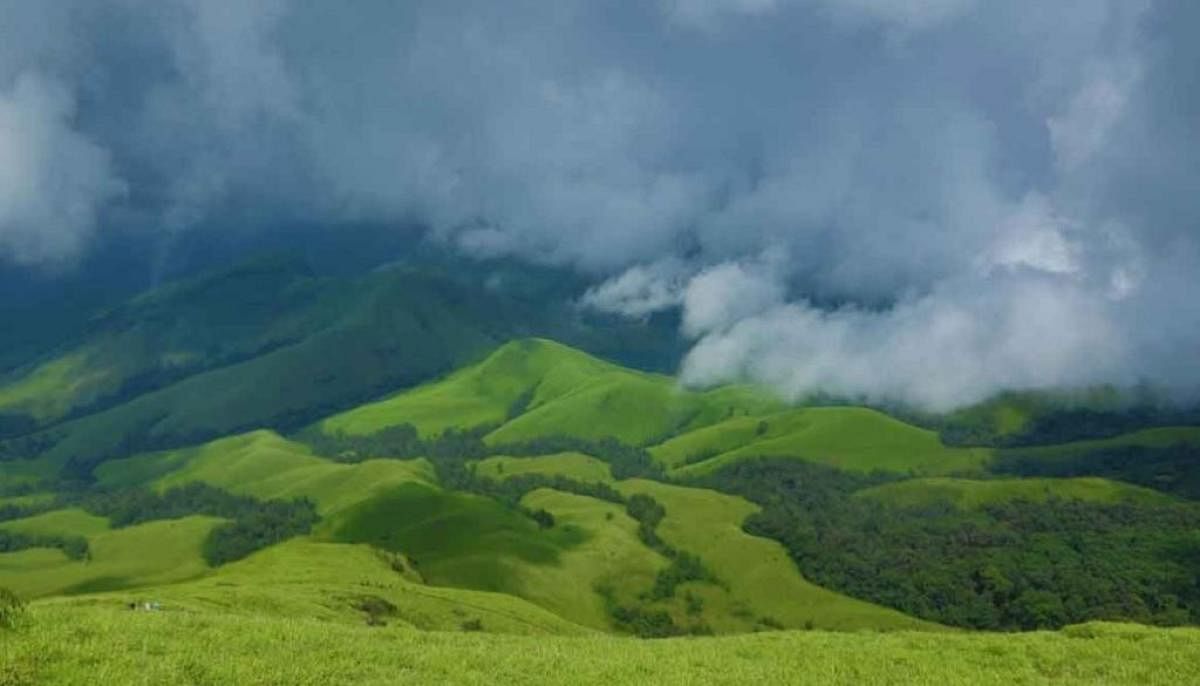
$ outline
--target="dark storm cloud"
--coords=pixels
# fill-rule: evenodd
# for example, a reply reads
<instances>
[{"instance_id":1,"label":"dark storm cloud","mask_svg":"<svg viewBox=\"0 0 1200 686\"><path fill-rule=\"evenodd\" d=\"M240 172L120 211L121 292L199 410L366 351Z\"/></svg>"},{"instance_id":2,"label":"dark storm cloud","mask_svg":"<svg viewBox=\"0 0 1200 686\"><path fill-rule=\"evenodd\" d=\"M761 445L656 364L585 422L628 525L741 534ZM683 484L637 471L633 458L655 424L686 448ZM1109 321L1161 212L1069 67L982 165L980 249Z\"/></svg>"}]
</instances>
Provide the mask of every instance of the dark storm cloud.
<instances>
[{"instance_id":1,"label":"dark storm cloud","mask_svg":"<svg viewBox=\"0 0 1200 686\"><path fill-rule=\"evenodd\" d=\"M697 342L682 369L687 382L710 383L745 377L771 382L793 396L819 390L947 409L1002 388L1150 382L1187 391L1199 382L1200 309L1191 303L1200 280L1197 49L1189 36L1200 20L1192 3L1126 0L985 3L972 0L663 0L659 2L367 2L355 4L194 0L0 2L0 254L25 264L69 260L86 247L89 236L117 223L140 223L162 234L301 220L338 226L364 220L424 225L439 239L479 255L511 255L574 266L597 279L586 305L636 315L682 306L685 333Z\"/></svg>"}]
</instances>

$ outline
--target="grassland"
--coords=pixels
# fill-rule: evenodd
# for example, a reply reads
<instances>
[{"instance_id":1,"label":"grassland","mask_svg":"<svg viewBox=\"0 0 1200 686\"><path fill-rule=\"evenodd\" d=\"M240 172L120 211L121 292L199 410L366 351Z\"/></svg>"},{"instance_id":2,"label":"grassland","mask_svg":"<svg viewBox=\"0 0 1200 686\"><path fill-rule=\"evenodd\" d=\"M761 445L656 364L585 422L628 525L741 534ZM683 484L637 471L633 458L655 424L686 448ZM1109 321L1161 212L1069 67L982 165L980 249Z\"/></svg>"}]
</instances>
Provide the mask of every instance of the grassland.
<instances>
[{"instance_id":1,"label":"grassland","mask_svg":"<svg viewBox=\"0 0 1200 686\"><path fill-rule=\"evenodd\" d=\"M110 531L89 515L72 511L63 511L15 523L17 527L33 525L48 533L79 533L89 529L90 559L77 561L69 559L58 550L34 549L0 554L0 578L3 584L25 597L35 597L170 583L197 577L210 570L201 554L201 545L213 527L224 520L209 517L195 516L174 520L161 520Z\"/></svg>"},{"instance_id":2,"label":"grassland","mask_svg":"<svg viewBox=\"0 0 1200 686\"><path fill-rule=\"evenodd\" d=\"M270 618L166 608L160 612L133 612L108 604L49 601L35 606L23 626L0 642L0 681L17 686L32 684L154 683L327 684L441 683L456 684L696 684L976 684L1180 684L1193 682L1200 659L1200 631L1189 629L1164 630L1122 625L1082 625L1054 633L982 634L780 632L734 637L644 641L607 637L528 637L416 631L403 626L365 627L311 619Z\"/></svg>"},{"instance_id":3,"label":"grassland","mask_svg":"<svg viewBox=\"0 0 1200 686\"><path fill-rule=\"evenodd\" d=\"M149 486L159 491L191 482L201 482L239 494L265 499L287 499L304 497L314 500L321 515L327 516L367 499L375 494L406 483L433 483L432 467L424 460L369 460L354 464L341 464L313 455L307 446L285 439L270 431L257 431L212 442L199 447L145 455L105 463L96 470L97 481L103 486Z\"/></svg>"},{"instance_id":4,"label":"grassland","mask_svg":"<svg viewBox=\"0 0 1200 686\"><path fill-rule=\"evenodd\" d=\"M659 535L671 545L700 556L726 587L696 583L691 590L705 600L704 619L719 633L761 630L775 624L790 628L812 627L843 630L868 628L891 629L936 627L891 610L829 591L806 581L781 545L774 541L746 534L741 523L759 508L743 499L708 490L675 486L647 480L629 480L619 484L619 490L629 495L637 493L650 495L666 508L666 516L659 526Z\"/></svg>"},{"instance_id":5,"label":"grassland","mask_svg":"<svg viewBox=\"0 0 1200 686\"><path fill-rule=\"evenodd\" d=\"M814 407L791 410L767 416L735 418L673 438L652 449L652 454L666 465L674 467L673 474L684 478L709 474L723 466L743 459L767 456L794 457L855 471L886 471L938 475L979 469L991 455L991 450L980 448L956 448L943 445L935 432L908 424L871 409L856 407Z\"/></svg>"},{"instance_id":6,"label":"grassland","mask_svg":"<svg viewBox=\"0 0 1200 686\"><path fill-rule=\"evenodd\" d=\"M1087 477L1057 479L1053 478L1034 478L977 480L933 477L906 480L873 487L857 492L854 497L873 499L895 505L910 507L919 507L939 503L946 503L964 509L978 508L985 505L1019 500L1040 502L1053 498L1104 503L1131 502L1170 502L1172 497L1154 490L1103 478Z\"/></svg>"}]
</instances>

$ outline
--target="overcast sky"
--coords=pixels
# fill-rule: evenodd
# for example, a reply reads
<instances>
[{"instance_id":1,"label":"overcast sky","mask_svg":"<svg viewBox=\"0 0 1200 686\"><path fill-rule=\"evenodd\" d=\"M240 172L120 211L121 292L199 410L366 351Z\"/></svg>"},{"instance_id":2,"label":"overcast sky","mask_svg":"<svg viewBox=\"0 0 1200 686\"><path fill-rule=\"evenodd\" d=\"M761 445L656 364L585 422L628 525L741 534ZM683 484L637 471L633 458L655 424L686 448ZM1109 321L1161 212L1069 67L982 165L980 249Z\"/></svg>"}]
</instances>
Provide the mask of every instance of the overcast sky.
<instances>
[{"instance_id":1,"label":"overcast sky","mask_svg":"<svg viewBox=\"0 0 1200 686\"><path fill-rule=\"evenodd\" d=\"M362 221L421 227L469 255L508 255L574 267L595 280L584 305L639 317L664 308L683 308L683 332L695 343L681 370L686 382L703 385L738 379L767 381L795 398L817 390L942 410L981 399L1000 389L1149 383L1187 394L1200 386L1200 32L1200 2L1158 0L508 0L333 3L280 0L0 0L0 261L32 270L70 269L105 232L136 227L152 242L188 232L272 229L294 222L318 222L337 232Z\"/></svg>"}]
</instances>

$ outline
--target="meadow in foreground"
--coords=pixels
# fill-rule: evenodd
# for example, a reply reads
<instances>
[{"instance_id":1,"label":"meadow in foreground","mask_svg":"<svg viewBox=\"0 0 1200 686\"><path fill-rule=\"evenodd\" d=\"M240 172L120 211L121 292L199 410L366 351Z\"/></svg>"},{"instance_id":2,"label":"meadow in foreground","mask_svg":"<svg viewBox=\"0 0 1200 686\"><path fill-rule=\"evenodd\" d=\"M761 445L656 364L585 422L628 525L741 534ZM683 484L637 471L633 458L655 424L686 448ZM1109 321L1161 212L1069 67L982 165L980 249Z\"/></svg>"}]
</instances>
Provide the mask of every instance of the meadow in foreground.
<instances>
[{"instance_id":1,"label":"meadow in foreground","mask_svg":"<svg viewBox=\"0 0 1200 686\"><path fill-rule=\"evenodd\" d=\"M286 619L164 609L157 612L132 611L116 603L89 604L50 601L36 604L15 629L0 635L0 683L15 685L125 683L178 684L373 684L377 683L672 684L712 683L767 684L1101 684L1105 683L1192 684L1200 672L1200 629L1153 629L1123 624L1092 624L1069 627L1061 631L1018 634L896 632L773 632L732 637L671 639L651 641L612 637L526 637L489 634L416 631L410 628L354 626L308 619Z\"/></svg>"}]
</instances>

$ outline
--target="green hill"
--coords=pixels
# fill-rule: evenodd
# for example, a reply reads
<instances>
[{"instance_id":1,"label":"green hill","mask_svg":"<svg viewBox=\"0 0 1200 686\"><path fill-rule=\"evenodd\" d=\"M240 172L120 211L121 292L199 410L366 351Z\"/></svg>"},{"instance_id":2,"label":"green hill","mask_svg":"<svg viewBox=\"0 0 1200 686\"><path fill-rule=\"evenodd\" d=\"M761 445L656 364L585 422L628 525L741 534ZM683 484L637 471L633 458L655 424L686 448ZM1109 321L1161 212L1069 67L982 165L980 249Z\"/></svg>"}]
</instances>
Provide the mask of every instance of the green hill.
<instances>
[{"instance_id":1,"label":"green hill","mask_svg":"<svg viewBox=\"0 0 1200 686\"><path fill-rule=\"evenodd\" d=\"M653 448L651 453L681 477L696 477L711 473L728 464L754 457L794 457L855 471L877 470L926 474L943 474L974 470L982 467L992 452L988 449L947 447L942 443L935 432L910 425L874 410L858 407L815 407L796 409L760 417L738 417L673 438Z\"/></svg>"},{"instance_id":2,"label":"green hill","mask_svg":"<svg viewBox=\"0 0 1200 686\"><path fill-rule=\"evenodd\" d=\"M314 501L322 514L329 515L399 485L412 482L431 483L434 479L431 466L423 460L369 460L355 464L340 464L315 456L302 444L287 440L270 431L259 431L212 442L199 447L144 455L105 463L95 470L98 483L104 487L149 486L161 491L177 485L198 481L235 493L265 499L285 499L305 497Z\"/></svg>"},{"instance_id":3,"label":"green hill","mask_svg":"<svg viewBox=\"0 0 1200 686\"><path fill-rule=\"evenodd\" d=\"M570 288L555 271L527 270L518 275L501 263L480 263L467 270L460 264L399 264L355 278L322 278L294 260L266 259L158 289L96 316L85 334L21 368L0 376L0 460L42 460L25 471L45 478L65 467L77 478L102 461L141 451L177 447L256 428L293 429L336 411L437 377L481 358L497 346L517 336L547 335L619 357L669 364L673 350L670 336L654 336L654 324L589 319L572 310Z\"/></svg>"},{"instance_id":4,"label":"green hill","mask_svg":"<svg viewBox=\"0 0 1200 686\"><path fill-rule=\"evenodd\" d=\"M756 413L779 407L779 403L762 391L733 387L700 394L681 390L673 378L626 369L549 340L531 338L502 346L479 364L460 370L447 378L332 417L319 423L319 429L329 434L367 435L398 424L411 424L424 436L437 435L450 428L498 427L485 437L492 444L518 443L546 436L561 435L587 439L612 437L637 446L690 427L701 426L737 414Z\"/></svg>"},{"instance_id":5,"label":"green hill","mask_svg":"<svg viewBox=\"0 0 1200 686\"><path fill-rule=\"evenodd\" d=\"M34 597L143 586L181 581L203 575L209 568L201 555L201 544L212 529L223 520L210 517L195 516L174 520L160 520L114 530L98 524L92 517L75 512L64 512L47 521L46 515L35 525L39 527L53 526L56 534L86 534L90 549L90 559L70 560L59 550L40 548L0 554L0 584L26 597Z\"/></svg>"}]
</instances>

